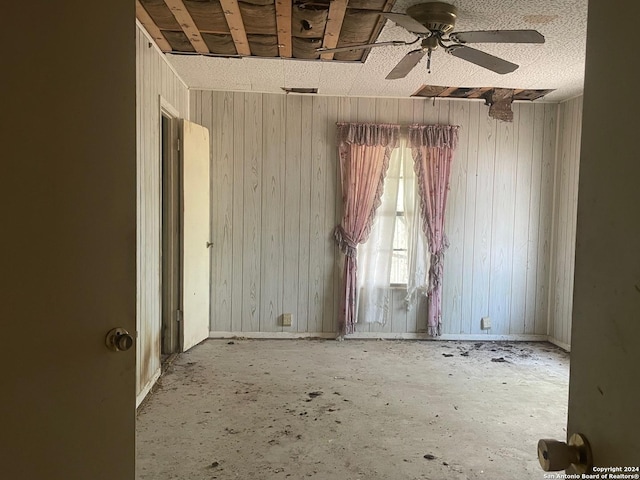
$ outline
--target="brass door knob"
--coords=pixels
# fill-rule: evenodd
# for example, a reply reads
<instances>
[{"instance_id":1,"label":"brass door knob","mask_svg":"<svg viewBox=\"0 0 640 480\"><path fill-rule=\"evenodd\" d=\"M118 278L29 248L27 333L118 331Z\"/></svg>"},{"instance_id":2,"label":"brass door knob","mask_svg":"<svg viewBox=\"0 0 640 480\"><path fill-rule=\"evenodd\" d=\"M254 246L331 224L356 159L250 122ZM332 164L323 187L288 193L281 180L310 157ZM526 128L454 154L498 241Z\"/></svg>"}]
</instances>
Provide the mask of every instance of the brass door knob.
<instances>
[{"instance_id":1,"label":"brass door knob","mask_svg":"<svg viewBox=\"0 0 640 480\"><path fill-rule=\"evenodd\" d=\"M118 352L119 351L124 351L128 350L133 346L134 340L127 330L123 328L115 328L108 332L106 339L106 345L110 350Z\"/></svg>"},{"instance_id":2,"label":"brass door knob","mask_svg":"<svg viewBox=\"0 0 640 480\"><path fill-rule=\"evenodd\" d=\"M567 443L551 439L541 439L538 443L538 458L541 466L544 471L557 471L570 469L572 473L585 473L590 472L593 465L592 453L588 442L585 436L581 434L573 434L570 438L569 443Z\"/></svg>"}]
</instances>

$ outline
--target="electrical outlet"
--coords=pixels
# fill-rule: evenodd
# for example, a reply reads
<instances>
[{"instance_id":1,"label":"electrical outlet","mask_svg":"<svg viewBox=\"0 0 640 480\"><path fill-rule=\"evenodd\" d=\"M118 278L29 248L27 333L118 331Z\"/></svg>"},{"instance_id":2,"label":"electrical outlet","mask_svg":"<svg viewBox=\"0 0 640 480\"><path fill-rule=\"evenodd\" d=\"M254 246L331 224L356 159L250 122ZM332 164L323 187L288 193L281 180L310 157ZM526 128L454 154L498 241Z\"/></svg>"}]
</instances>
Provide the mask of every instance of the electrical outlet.
<instances>
[{"instance_id":1,"label":"electrical outlet","mask_svg":"<svg viewBox=\"0 0 640 480\"><path fill-rule=\"evenodd\" d=\"M481 329L483 330L487 330L491 328L491 321L490 317L483 317L481 320Z\"/></svg>"},{"instance_id":2,"label":"electrical outlet","mask_svg":"<svg viewBox=\"0 0 640 480\"><path fill-rule=\"evenodd\" d=\"M292 314L290 313L284 313L282 316L282 326L287 327L293 326L292 325Z\"/></svg>"}]
</instances>

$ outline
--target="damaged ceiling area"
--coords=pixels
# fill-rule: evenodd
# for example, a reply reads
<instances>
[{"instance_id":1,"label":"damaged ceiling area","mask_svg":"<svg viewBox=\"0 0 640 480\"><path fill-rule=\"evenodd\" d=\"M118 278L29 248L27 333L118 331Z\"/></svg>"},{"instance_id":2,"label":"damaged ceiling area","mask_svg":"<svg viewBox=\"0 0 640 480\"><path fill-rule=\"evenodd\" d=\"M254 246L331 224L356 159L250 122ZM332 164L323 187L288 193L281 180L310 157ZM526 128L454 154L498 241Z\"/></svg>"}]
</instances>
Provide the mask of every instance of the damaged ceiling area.
<instances>
[{"instance_id":1,"label":"damaged ceiling area","mask_svg":"<svg viewBox=\"0 0 640 480\"><path fill-rule=\"evenodd\" d=\"M316 51L321 47L331 48L375 42L382 28L385 19L378 14L391 10L395 0L317 0L313 1L247 0L137 0L137 17L165 52L225 56L238 56L273 57L313 60L364 61L367 50L354 50L332 54L321 54Z\"/></svg>"},{"instance_id":2,"label":"damaged ceiling area","mask_svg":"<svg viewBox=\"0 0 640 480\"><path fill-rule=\"evenodd\" d=\"M449 51L441 47L421 60L396 79L389 74L418 48L420 36L393 20L407 15L416 5L426 5L422 0L136 0L136 15L139 23L153 40L185 83L192 89L238 91L268 93L295 93L341 96L407 98L413 96L482 99L493 104L526 100L560 101L582 94L586 37L587 0L446 0L457 11L454 32L517 30L537 31L544 39L544 43L485 43L478 45L479 55L487 54L506 60L515 70L502 75L474 63L479 59L469 57L470 49ZM358 49L323 51L347 46L362 46ZM440 93L419 90L432 85ZM371 43L387 45L376 48L366 48ZM474 95L465 95L465 91L473 91Z\"/></svg>"}]
</instances>

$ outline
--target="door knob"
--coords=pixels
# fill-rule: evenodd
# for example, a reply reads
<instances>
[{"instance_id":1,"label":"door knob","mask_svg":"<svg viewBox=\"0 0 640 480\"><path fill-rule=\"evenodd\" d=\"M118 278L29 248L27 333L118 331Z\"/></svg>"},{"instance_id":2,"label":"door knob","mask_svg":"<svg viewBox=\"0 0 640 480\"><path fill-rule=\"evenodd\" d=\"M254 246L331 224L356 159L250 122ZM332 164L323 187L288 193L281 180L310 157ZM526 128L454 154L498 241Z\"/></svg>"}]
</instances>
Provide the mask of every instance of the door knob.
<instances>
[{"instance_id":1,"label":"door knob","mask_svg":"<svg viewBox=\"0 0 640 480\"><path fill-rule=\"evenodd\" d=\"M593 465L593 460L590 446L585 436L578 433L572 435L567 443L551 439L541 439L538 443L538 458L541 466L544 471L557 471L569 469L571 473L585 473L590 472Z\"/></svg>"},{"instance_id":2,"label":"door knob","mask_svg":"<svg viewBox=\"0 0 640 480\"><path fill-rule=\"evenodd\" d=\"M107 333L106 340L106 345L110 350L115 351L124 351L128 350L133 346L134 340L127 330L123 328L114 328Z\"/></svg>"}]
</instances>

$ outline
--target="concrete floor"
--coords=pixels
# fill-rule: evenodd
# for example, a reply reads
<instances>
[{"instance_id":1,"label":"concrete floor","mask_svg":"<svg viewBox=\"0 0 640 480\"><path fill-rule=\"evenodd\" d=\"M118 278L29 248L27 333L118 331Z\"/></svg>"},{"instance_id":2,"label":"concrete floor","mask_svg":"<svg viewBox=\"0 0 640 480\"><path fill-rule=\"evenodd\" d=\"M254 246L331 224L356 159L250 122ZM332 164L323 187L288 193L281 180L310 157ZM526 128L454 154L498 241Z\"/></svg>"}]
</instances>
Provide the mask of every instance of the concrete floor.
<instances>
[{"instance_id":1,"label":"concrete floor","mask_svg":"<svg viewBox=\"0 0 640 480\"><path fill-rule=\"evenodd\" d=\"M137 480L190 479L306 479L330 480L465 479L520 480L544 478L535 454L539 438L565 439L569 367L567 354L549 343L405 342L395 341L239 340L209 340L175 359L139 411L137 427Z\"/></svg>"}]
</instances>

